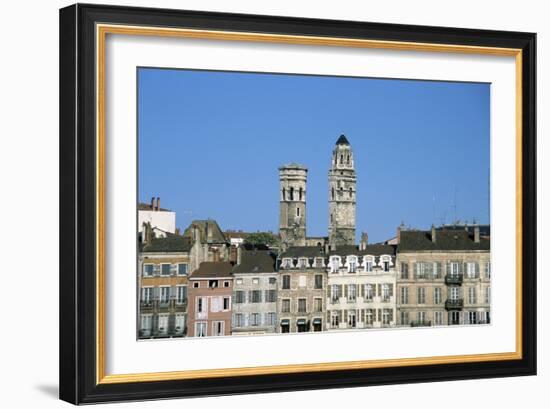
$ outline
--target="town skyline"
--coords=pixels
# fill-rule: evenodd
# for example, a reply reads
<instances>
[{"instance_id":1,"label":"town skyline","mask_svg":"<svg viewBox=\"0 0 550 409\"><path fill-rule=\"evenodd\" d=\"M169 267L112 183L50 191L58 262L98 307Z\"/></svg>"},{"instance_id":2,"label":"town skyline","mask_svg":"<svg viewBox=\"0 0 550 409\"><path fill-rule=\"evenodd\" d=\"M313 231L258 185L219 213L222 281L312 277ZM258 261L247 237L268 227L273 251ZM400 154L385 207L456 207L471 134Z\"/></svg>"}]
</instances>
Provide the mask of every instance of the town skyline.
<instances>
[{"instance_id":1,"label":"town skyline","mask_svg":"<svg viewBox=\"0 0 550 409\"><path fill-rule=\"evenodd\" d=\"M263 231L278 232L278 214L279 196L277 168L285 163L296 162L308 167L307 236L326 236L328 227L328 198L327 179L332 147L339 134L346 134L354 148L357 173L357 218L356 241L364 230L374 242L391 239L400 223L417 228L426 228L433 224L439 225L459 220L489 224L488 177L489 158L488 105L489 88L487 84L466 84L282 75L198 72L194 71L140 70L140 155L139 200L146 203L153 197L162 197L162 206L177 212L177 226L183 229L194 219L216 219L224 230ZM377 95L394 95L387 104L396 104L402 107L404 122L417 124L409 130L408 135L418 134L420 129L427 130L427 139L434 143L434 152L427 153L401 135L391 134L397 131L389 122L385 130L377 123L379 138L368 137L365 123L348 122L351 133L344 131L335 123L318 132L308 131L309 137L303 135L303 127L297 126L295 133L303 137L291 138L283 131L279 147L272 139L261 136L250 137L251 130L235 124L237 120L246 124L252 112L230 120L229 132L242 131L232 138L221 138L214 132L217 128L207 123L201 128L192 114L190 98L178 93L183 85L188 86L191 79L203 95L193 101L203 108L207 98L215 90L201 89L207 81L216 83L212 87L227 85L225 93L234 95L238 88L247 85L239 98L258 96L249 82L261 83L264 88L277 94L273 84L284 85L289 92L288 82L302 84L301 90L310 89L321 81L327 90L335 88L348 96L354 93L350 87L377 89ZM441 112L445 118L421 125L427 115L417 117L416 113L426 108L428 96L415 110L408 101L400 105L396 100L398 94L406 100L413 91L417 94L426 93L440 102L455 101ZM470 124L470 135L454 141L436 134L457 121ZM229 115L234 110L223 103L229 100L222 93L222 101L215 104L216 117ZM216 139L220 140L222 155L207 147ZM480 104L486 109L485 115L471 117ZM173 160L165 161L154 159L160 152ZM158 102L161 95L178 108ZM174 113L179 110L191 109L188 115L178 116ZM358 100L354 99L341 110L340 115ZM262 106L253 113L268 111L270 106ZM312 109L317 119L321 116L322 109ZM397 140L406 140L405 146L396 145ZM448 124L448 116L456 116L456 120ZM302 118L305 123L311 125L312 119ZM464 129L450 133L455 135L464 133ZM292 123L298 125L298 118L293 118ZM464 147L464 139L472 142ZM161 144L158 139L170 142Z\"/></svg>"}]
</instances>

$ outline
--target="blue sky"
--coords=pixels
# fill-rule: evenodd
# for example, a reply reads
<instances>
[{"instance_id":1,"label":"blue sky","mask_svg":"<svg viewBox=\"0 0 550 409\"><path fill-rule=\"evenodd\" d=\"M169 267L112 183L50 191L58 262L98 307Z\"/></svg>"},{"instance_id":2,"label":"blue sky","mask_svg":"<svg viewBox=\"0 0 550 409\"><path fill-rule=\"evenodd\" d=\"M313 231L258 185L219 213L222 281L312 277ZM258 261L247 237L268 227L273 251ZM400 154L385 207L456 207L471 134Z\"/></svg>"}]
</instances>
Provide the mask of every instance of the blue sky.
<instances>
[{"instance_id":1,"label":"blue sky","mask_svg":"<svg viewBox=\"0 0 550 409\"><path fill-rule=\"evenodd\" d=\"M326 235L328 219L328 173L332 150L339 135L344 133L353 146L357 173L357 236L362 230L368 232L370 242L382 241L395 235L396 228L402 222L411 227L424 228L456 219L489 223L488 201L490 110L490 84L271 74L260 74L140 68L138 74L139 201L149 202L151 196L160 196L162 206L177 211L177 225L184 229L193 219L214 218L225 229L240 229L248 231L278 230L278 166L291 161L308 166L307 235Z\"/></svg>"}]
</instances>

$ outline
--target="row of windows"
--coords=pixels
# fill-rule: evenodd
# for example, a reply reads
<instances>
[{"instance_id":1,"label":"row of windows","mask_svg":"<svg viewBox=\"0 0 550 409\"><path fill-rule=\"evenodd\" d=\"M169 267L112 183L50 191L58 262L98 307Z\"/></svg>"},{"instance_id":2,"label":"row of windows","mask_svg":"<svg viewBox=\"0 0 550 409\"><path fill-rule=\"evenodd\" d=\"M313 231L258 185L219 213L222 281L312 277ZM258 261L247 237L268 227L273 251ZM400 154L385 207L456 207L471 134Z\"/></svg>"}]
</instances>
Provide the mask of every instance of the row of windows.
<instances>
[{"instance_id":1,"label":"row of windows","mask_svg":"<svg viewBox=\"0 0 550 409\"><path fill-rule=\"evenodd\" d=\"M169 333L178 334L183 334L186 326L185 314L178 313L173 316L173 324L170 323L171 319L170 314L160 314L156 315L150 314L142 314L140 317L140 336L163 335L168 335Z\"/></svg>"},{"instance_id":2,"label":"row of windows","mask_svg":"<svg viewBox=\"0 0 550 409\"><path fill-rule=\"evenodd\" d=\"M349 284L345 285L339 284L334 284L330 286L330 297L332 302L339 302L341 297L346 298L347 302L355 302L358 297L362 297L364 301L368 302L373 300L376 295L384 302L389 302L393 296L394 286L392 283L383 283L379 284Z\"/></svg>"},{"instance_id":3,"label":"row of windows","mask_svg":"<svg viewBox=\"0 0 550 409\"><path fill-rule=\"evenodd\" d=\"M242 313L238 313L234 314L232 323L233 327L242 327L269 326L273 326L277 325L277 317L276 312L268 312L264 314L258 313L252 313L248 314Z\"/></svg>"},{"instance_id":4,"label":"row of windows","mask_svg":"<svg viewBox=\"0 0 550 409\"><path fill-rule=\"evenodd\" d=\"M316 257L311 260L305 257L301 257L296 260L289 258L283 258L281 265L282 269L291 269L296 268L300 269L313 268L323 268L328 267L328 271L335 273L343 272L354 273L362 271L365 272L372 272L378 266L383 272L389 272L393 265L390 255L382 255L378 263L375 262L375 256L364 256L362 262L359 262L358 256L346 256L346 262L344 263L341 256L331 256L329 259L328 264L325 264L325 259L322 257Z\"/></svg>"},{"instance_id":5,"label":"row of windows","mask_svg":"<svg viewBox=\"0 0 550 409\"><path fill-rule=\"evenodd\" d=\"M316 274L314 277L314 289L323 289L323 274ZM282 284L281 289L291 289L291 276L287 274L282 276ZM299 275L298 277L297 288L307 288L307 275Z\"/></svg>"},{"instance_id":6,"label":"row of windows","mask_svg":"<svg viewBox=\"0 0 550 409\"><path fill-rule=\"evenodd\" d=\"M440 262L416 262L412 263L413 267L414 278L431 278L436 279L443 278L444 274L454 277L464 276L470 279L480 278L482 273L485 278L490 279L491 275L491 266L490 262L479 263L477 262L468 262L450 261L443 264ZM400 279L410 279L411 277L409 273L409 263L403 262L400 265ZM482 265L483 271L481 272L481 267Z\"/></svg>"},{"instance_id":7,"label":"row of windows","mask_svg":"<svg viewBox=\"0 0 550 409\"><path fill-rule=\"evenodd\" d=\"M193 285L192 283L193 288L203 288L207 286L209 288L217 288L221 286L225 288L229 288L231 286L231 282L228 280L218 280L214 279L212 280L201 280L193 281Z\"/></svg>"},{"instance_id":8,"label":"row of windows","mask_svg":"<svg viewBox=\"0 0 550 409\"><path fill-rule=\"evenodd\" d=\"M195 322L195 337L217 336L221 336L225 335L225 321L212 321L210 328L210 333L208 327L208 322L201 321L203 322Z\"/></svg>"},{"instance_id":9,"label":"row of windows","mask_svg":"<svg viewBox=\"0 0 550 409\"><path fill-rule=\"evenodd\" d=\"M208 312L213 312L213 313L230 311L231 307L231 296L205 296L203 297L196 297L195 302L195 312L196 318L201 318L201 316L207 316Z\"/></svg>"},{"instance_id":10,"label":"row of windows","mask_svg":"<svg viewBox=\"0 0 550 409\"><path fill-rule=\"evenodd\" d=\"M443 319L445 312L443 311L435 311L431 314L426 311L419 311L414 314L407 311L401 311L399 315L400 321L400 325L422 325L426 326L435 325L444 325ZM458 311L451 311L447 313L447 325L474 324L490 324L490 311L466 311L462 312Z\"/></svg>"},{"instance_id":11,"label":"row of windows","mask_svg":"<svg viewBox=\"0 0 550 409\"><path fill-rule=\"evenodd\" d=\"M418 287L416 290L416 304L427 304L427 294L430 288L422 287ZM463 298L462 288L457 286L452 286L448 288L448 299L455 301ZM467 297L467 302L470 304L475 304L479 302L478 297L478 292L476 287L469 287L466 289ZM400 304L409 304L410 299L409 296L409 287L400 287L399 296L399 300ZM442 304L442 287L435 287L433 290L433 297L432 299L434 304ZM490 304L490 287L485 287L483 291L483 302L486 304Z\"/></svg>"},{"instance_id":12,"label":"row of windows","mask_svg":"<svg viewBox=\"0 0 550 409\"><path fill-rule=\"evenodd\" d=\"M288 200L287 197L287 189L285 188L282 189L282 200L285 201L287 200L294 201L296 196L298 201L302 201L303 197L305 200L305 192L302 187L301 187L295 191L294 187L290 187L288 190ZM297 195L294 194L297 193Z\"/></svg>"},{"instance_id":13,"label":"row of windows","mask_svg":"<svg viewBox=\"0 0 550 409\"><path fill-rule=\"evenodd\" d=\"M141 289L141 303L145 305L153 303L154 301L158 301L162 304L166 304L170 302L170 300L175 300L177 304L182 304L186 302L187 298L187 285L178 285L176 286L143 287Z\"/></svg>"},{"instance_id":14,"label":"row of windows","mask_svg":"<svg viewBox=\"0 0 550 409\"><path fill-rule=\"evenodd\" d=\"M251 283L254 285L258 285L263 281L265 281L265 278L255 277L251 278ZM271 285L276 284L277 282L277 278L275 277L268 277L267 279L267 283ZM235 280L235 284L238 285L243 285L245 281L243 278L236 278Z\"/></svg>"},{"instance_id":15,"label":"row of windows","mask_svg":"<svg viewBox=\"0 0 550 409\"><path fill-rule=\"evenodd\" d=\"M175 275L184 276L188 274L188 263L179 263L175 264L171 263L162 263L160 264L143 264L142 273L143 277L160 276L168 276Z\"/></svg>"},{"instance_id":16,"label":"row of windows","mask_svg":"<svg viewBox=\"0 0 550 409\"><path fill-rule=\"evenodd\" d=\"M291 313L295 312L300 313L308 313L307 304L307 298L299 298L296 303L293 311L290 299L281 299L281 313ZM313 312L323 312L323 302L322 298L314 298L313 303Z\"/></svg>"},{"instance_id":17,"label":"row of windows","mask_svg":"<svg viewBox=\"0 0 550 409\"><path fill-rule=\"evenodd\" d=\"M234 302L240 304L249 302L250 303L273 302L277 302L277 294L276 290L264 290L263 292L260 290L250 290L248 291L238 290L234 293L235 295Z\"/></svg>"},{"instance_id":18,"label":"row of windows","mask_svg":"<svg viewBox=\"0 0 550 409\"><path fill-rule=\"evenodd\" d=\"M328 319L331 327L338 328L341 323L346 323L348 328L355 328L358 322L368 326L372 325L376 322L379 322L384 325L391 325L394 319L394 311L390 308L384 308L382 309L359 309L337 310L328 312Z\"/></svg>"}]
</instances>

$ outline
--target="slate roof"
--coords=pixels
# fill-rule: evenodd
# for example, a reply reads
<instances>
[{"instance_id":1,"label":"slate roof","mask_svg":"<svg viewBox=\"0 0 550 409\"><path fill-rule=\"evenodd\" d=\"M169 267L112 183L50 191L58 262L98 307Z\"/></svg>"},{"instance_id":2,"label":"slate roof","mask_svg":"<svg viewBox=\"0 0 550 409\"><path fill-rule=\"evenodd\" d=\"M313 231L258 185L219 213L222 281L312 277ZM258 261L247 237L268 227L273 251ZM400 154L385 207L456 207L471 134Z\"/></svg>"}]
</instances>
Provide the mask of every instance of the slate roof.
<instances>
[{"instance_id":1,"label":"slate roof","mask_svg":"<svg viewBox=\"0 0 550 409\"><path fill-rule=\"evenodd\" d=\"M352 245L345 245L337 246L335 251L331 250L327 253L324 252L324 247L314 246L302 246L290 247L280 255L280 259L287 258L292 258L294 259L302 257L310 258L321 257L327 261L330 256L337 255L345 258L346 256L355 255L360 257L368 255L371 256L378 257L382 255L390 255L394 259L396 252L396 246L392 245L378 244L366 245L366 249L360 250L358 246Z\"/></svg>"},{"instance_id":2,"label":"slate roof","mask_svg":"<svg viewBox=\"0 0 550 409\"><path fill-rule=\"evenodd\" d=\"M227 262L202 262L197 270L193 272L190 278L206 278L227 277L231 277L232 269L234 264Z\"/></svg>"},{"instance_id":3,"label":"slate roof","mask_svg":"<svg viewBox=\"0 0 550 409\"><path fill-rule=\"evenodd\" d=\"M348 140L344 134L341 134L336 143L336 145L350 145L349 141Z\"/></svg>"},{"instance_id":4,"label":"slate roof","mask_svg":"<svg viewBox=\"0 0 550 409\"><path fill-rule=\"evenodd\" d=\"M290 247L280 255L280 259L281 258L314 257L327 257L323 246L293 246L295 247Z\"/></svg>"},{"instance_id":5,"label":"slate roof","mask_svg":"<svg viewBox=\"0 0 550 409\"><path fill-rule=\"evenodd\" d=\"M177 235L168 232L166 238L152 238L151 242L146 244L141 244L141 252L189 252L192 246L191 239L188 237Z\"/></svg>"},{"instance_id":6,"label":"slate roof","mask_svg":"<svg viewBox=\"0 0 550 409\"><path fill-rule=\"evenodd\" d=\"M211 219L205 220L195 220L191 222L184 232L184 236L192 238L193 232L193 226L195 226L199 229L200 235L200 239L202 243L210 242L217 243L224 243L228 242L228 240L216 221ZM211 231L211 240L208 240L208 232Z\"/></svg>"},{"instance_id":7,"label":"slate roof","mask_svg":"<svg viewBox=\"0 0 550 409\"><path fill-rule=\"evenodd\" d=\"M154 210L151 204L139 202L137 206L138 210L153 211L162 211L171 212L172 210L164 208L159 208L158 210Z\"/></svg>"},{"instance_id":8,"label":"slate roof","mask_svg":"<svg viewBox=\"0 0 550 409\"><path fill-rule=\"evenodd\" d=\"M479 244L474 242L474 235L463 229L460 230L448 229L446 230L436 230L436 241L432 243L431 236L431 231L401 231L400 236L400 241L398 245L398 252L427 251L445 251L490 250L490 239L481 236Z\"/></svg>"},{"instance_id":9,"label":"slate roof","mask_svg":"<svg viewBox=\"0 0 550 409\"><path fill-rule=\"evenodd\" d=\"M242 250L241 263L233 267L233 273L250 273L271 272L275 272L275 257L270 251L260 250Z\"/></svg>"}]
</instances>

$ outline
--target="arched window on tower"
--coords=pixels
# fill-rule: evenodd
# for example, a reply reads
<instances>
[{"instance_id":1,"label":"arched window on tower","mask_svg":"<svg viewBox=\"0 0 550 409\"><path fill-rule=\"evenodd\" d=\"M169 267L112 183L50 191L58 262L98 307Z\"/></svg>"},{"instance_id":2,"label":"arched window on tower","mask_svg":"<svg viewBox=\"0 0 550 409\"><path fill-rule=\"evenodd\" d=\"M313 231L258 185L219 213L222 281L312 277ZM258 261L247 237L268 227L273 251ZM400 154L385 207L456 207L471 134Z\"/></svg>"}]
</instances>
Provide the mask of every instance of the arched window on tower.
<instances>
[{"instance_id":1,"label":"arched window on tower","mask_svg":"<svg viewBox=\"0 0 550 409\"><path fill-rule=\"evenodd\" d=\"M341 154L340 157L340 163L343 164L344 162L343 158L343 154Z\"/></svg>"},{"instance_id":2,"label":"arched window on tower","mask_svg":"<svg viewBox=\"0 0 550 409\"><path fill-rule=\"evenodd\" d=\"M334 200L335 196L335 192L334 187L332 187L331 192L332 200Z\"/></svg>"},{"instance_id":3,"label":"arched window on tower","mask_svg":"<svg viewBox=\"0 0 550 409\"><path fill-rule=\"evenodd\" d=\"M291 201L294 200L294 189L292 186L290 189L290 199Z\"/></svg>"},{"instance_id":4,"label":"arched window on tower","mask_svg":"<svg viewBox=\"0 0 550 409\"><path fill-rule=\"evenodd\" d=\"M330 222L333 223L333 214L331 214L330 217Z\"/></svg>"},{"instance_id":5,"label":"arched window on tower","mask_svg":"<svg viewBox=\"0 0 550 409\"><path fill-rule=\"evenodd\" d=\"M347 158L347 163L349 166L350 162L350 156L348 153Z\"/></svg>"},{"instance_id":6,"label":"arched window on tower","mask_svg":"<svg viewBox=\"0 0 550 409\"><path fill-rule=\"evenodd\" d=\"M302 195L303 191L302 187L300 187L299 192L299 199L301 202L302 198Z\"/></svg>"},{"instance_id":7,"label":"arched window on tower","mask_svg":"<svg viewBox=\"0 0 550 409\"><path fill-rule=\"evenodd\" d=\"M299 218L300 214L300 209L298 206L296 209L296 216L298 216Z\"/></svg>"},{"instance_id":8,"label":"arched window on tower","mask_svg":"<svg viewBox=\"0 0 550 409\"><path fill-rule=\"evenodd\" d=\"M286 190L283 186L282 193L282 197L283 201L286 200Z\"/></svg>"},{"instance_id":9,"label":"arched window on tower","mask_svg":"<svg viewBox=\"0 0 550 409\"><path fill-rule=\"evenodd\" d=\"M337 165L337 155L334 155L334 165Z\"/></svg>"},{"instance_id":10,"label":"arched window on tower","mask_svg":"<svg viewBox=\"0 0 550 409\"><path fill-rule=\"evenodd\" d=\"M349 197L352 198L353 196L353 191L351 186L349 189Z\"/></svg>"}]
</instances>

